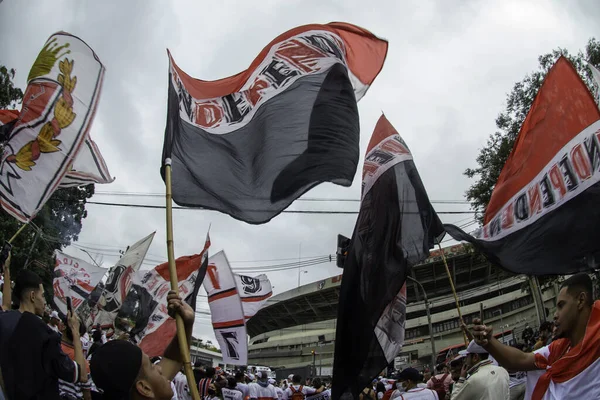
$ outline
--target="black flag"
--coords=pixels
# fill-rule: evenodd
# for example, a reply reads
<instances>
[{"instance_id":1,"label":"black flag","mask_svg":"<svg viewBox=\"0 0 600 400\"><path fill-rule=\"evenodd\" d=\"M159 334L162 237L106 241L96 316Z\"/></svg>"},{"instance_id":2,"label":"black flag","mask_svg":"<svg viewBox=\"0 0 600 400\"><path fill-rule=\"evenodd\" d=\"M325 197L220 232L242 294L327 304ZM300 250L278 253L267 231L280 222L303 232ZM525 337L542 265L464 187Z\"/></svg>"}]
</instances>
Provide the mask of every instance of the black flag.
<instances>
[{"instance_id":1,"label":"black flag","mask_svg":"<svg viewBox=\"0 0 600 400\"><path fill-rule=\"evenodd\" d=\"M339 300L333 376L333 398L337 400L345 392L349 391L356 397L399 353L403 343L406 312L406 292L405 281L411 267L429 256L429 249L444 236L442 224L430 203L408 148L400 136L383 115L376 126L367 150L363 172L362 201L360 211L346 258Z\"/></svg>"}]
</instances>

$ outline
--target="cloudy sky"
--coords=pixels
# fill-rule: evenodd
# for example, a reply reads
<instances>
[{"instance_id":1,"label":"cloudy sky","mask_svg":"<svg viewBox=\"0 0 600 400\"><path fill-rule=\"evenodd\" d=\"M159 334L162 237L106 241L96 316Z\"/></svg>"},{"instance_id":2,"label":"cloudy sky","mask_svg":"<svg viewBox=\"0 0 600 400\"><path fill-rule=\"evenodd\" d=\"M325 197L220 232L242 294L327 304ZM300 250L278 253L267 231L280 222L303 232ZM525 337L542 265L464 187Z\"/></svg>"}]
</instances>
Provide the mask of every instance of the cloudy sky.
<instances>
[{"instance_id":1,"label":"cloudy sky","mask_svg":"<svg viewBox=\"0 0 600 400\"><path fill-rule=\"evenodd\" d=\"M409 145L431 200L462 200L470 182L461 172L475 165L475 156L495 127L494 120L503 107L506 93L527 73L536 68L537 56L559 46L574 52L584 47L588 39L599 32L600 6L596 0L562 1L525 0L455 1L437 0L364 2L352 0L223 1L212 3L197 1L54 1L34 2L7 0L0 3L0 64L17 69L16 84L24 90L29 69L48 36L60 29L81 37L97 52L107 70L100 104L91 134L100 148L116 182L107 186L97 186L94 201L163 205L164 184L159 174L166 109L168 61L165 49L169 48L180 67L191 75L206 80L220 79L245 69L264 46L277 35L300 24L345 21L361 26L390 41L389 52L382 72L360 104L362 154L382 109ZM266 266L295 262L335 253L337 233L351 234L356 215L282 214L266 225L252 226L213 211L175 210L174 215L176 256L200 252L210 223L213 253L224 248L235 270L257 272ZM97 261L109 266L118 259L118 251L153 231L157 232L144 268L149 269L166 259L165 211L90 205L78 245L66 250L76 257L88 258L79 248L86 248ZM333 262L268 273L277 294L298 286L298 275L303 285L340 273ZM303 197L311 199L359 199L360 184L358 175L350 189L324 183ZM358 210L358 202L296 201L290 210ZM207 313L198 316L194 334L214 341ZM468 211L468 205L435 203L437 211ZM440 215L444 222L470 222L470 215ZM201 312L209 310L204 297L198 302ZM145 195L125 196L121 193L139 193Z\"/></svg>"}]
</instances>

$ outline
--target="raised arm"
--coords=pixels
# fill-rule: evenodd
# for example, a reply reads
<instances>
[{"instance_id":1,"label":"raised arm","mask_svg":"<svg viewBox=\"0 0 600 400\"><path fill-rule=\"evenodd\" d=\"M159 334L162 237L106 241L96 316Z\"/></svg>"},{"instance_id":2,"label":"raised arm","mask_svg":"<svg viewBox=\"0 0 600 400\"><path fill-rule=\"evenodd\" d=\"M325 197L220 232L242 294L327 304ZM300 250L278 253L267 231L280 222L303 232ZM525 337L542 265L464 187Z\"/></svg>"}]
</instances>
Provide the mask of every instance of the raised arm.
<instances>
[{"instance_id":1,"label":"raised arm","mask_svg":"<svg viewBox=\"0 0 600 400\"><path fill-rule=\"evenodd\" d=\"M525 353L518 349L503 344L493 337L493 331L492 326L482 325L480 319L474 319L473 333L475 342L487 350L497 361L504 368L511 371L524 371L537 370L535 363L535 355L532 353Z\"/></svg>"},{"instance_id":2,"label":"raised arm","mask_svg":"<svg viewBox=\"0 0 600 400\"><path fill-rule=\"evenodd\" d=\"M174 318L176 313L181 315L184 323L188 346L191 342L191 339L195 315L193 309L178 296L176 295L174 291L169 291L167 299L168 299L168 305L169 315ZM163 374L167 379L172 380L180 370L183 364L177 335L176 334L166 349L160 364Z\"/></svg>"}]
</instances>

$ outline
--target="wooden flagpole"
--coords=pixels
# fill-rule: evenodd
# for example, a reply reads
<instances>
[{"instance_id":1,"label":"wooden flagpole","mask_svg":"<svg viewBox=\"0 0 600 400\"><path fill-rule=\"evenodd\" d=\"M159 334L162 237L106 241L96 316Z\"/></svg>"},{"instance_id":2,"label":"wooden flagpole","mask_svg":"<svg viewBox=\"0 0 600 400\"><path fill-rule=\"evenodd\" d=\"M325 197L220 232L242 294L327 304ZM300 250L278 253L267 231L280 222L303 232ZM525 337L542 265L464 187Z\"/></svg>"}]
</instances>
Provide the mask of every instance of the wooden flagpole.
<instances>
[{"instance_id":1,"label":"wooden flagpole","mask_svg":"<svg viewBox=\"0 0 600 400\"><path fill-rule=\"evenodd\" d=\"M171 289L178 294L178 281L174 254L173 233L172 206L171 164L171 160L166 158L165 163L166 204L167 243L168 260ZM194 378L186 335L184 323L180 315L176 314L176 331L185 373L191 395L194 400L200 400L198 389Z\"/></svg>"},{"instance_id":2,"label":"wooden flagpole","mask_svg":"<svg viewBox=\"0 0 600 400\"><path fill-rule=\"evenodd\" d=\"M464 324L459 304L459 301L454 284L448 265L445 255L444 251L441 246L440 242L438 240L437 244L441 254L442 258L447 274L454 297L456 306L461 324ZM466 335L463 330L463 338L466 346L468 346L469 342Z\"/></svg>"},{"instance_id":3,"label":"wooden flagpole","mask_svg":"<svg viewBox=\"0 0 600 400\"><path fill-rule=\"evenodd\" d=\"M28 223L24 223L18 230L8 241L9 244L13 244L12 243L18 236L28 225Z\"/></svg>"}]
</instances>

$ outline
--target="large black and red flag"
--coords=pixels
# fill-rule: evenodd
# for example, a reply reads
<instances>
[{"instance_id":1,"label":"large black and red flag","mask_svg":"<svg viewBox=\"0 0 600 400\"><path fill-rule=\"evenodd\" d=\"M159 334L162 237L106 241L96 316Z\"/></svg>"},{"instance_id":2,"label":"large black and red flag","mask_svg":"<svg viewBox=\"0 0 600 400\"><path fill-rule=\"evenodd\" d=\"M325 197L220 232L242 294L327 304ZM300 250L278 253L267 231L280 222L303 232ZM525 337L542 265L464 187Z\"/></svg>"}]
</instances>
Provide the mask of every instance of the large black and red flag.
<instances>
[{"instance_id":1,"label":"large black and red flag","mask_svg":"<svg viewBox=\"0 0 600 400\"><path fill-rule=\"evenodd\" d=\"M562 56L549 71L532 105L496 184L484 216L484 225L472 236L452 225L445 225L446 231L456 239L472 242L492 261L516 273L539 275L572 273L586 268L594 256L600 252L598 236L600 222L600 112L589 90L569 61Z\"/></svg>"},{"instance_id":2,"label":"large black and red flag","mask_svg":"<svg viewBox=\"0 0 600 400\"><path fill-rule=\"evenodd\" d=\"M181 205L217 210L249 223L258 224L267 222L288 207L294 200L319 183L330 182L350 187L357 168L359 156L359 117L356 103L366 92L380 71L387 53L388 43L363 29L347 23L331 23L324 25L308 25L295 28L278 36L264 48L248 69L236 75L214 81L204 81L192 78L177 66L170 54L168 113L162 161L172 161L172 188L174 201Z\"/></svg>"},{"instance_id":3,"label":"large black and red flag","mask_svg":"<svg viewBox=\"0 0 600 400\"><path fill-rule=\"evenodd\" d=\"M363 171L362 197L360 211L346 257L339 301L333 375L333 398L337 400L345 392L349 391L357 398L359 392L369 384L399 353L403 344L406 313L406 277L411 267L428 257L430 248L442 239L444 232L442 224L430 203L408 147L387 119L382 115L376 126L367 150Z\"/></svg>"}]
</instances>

